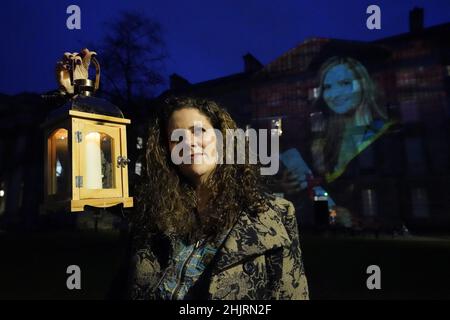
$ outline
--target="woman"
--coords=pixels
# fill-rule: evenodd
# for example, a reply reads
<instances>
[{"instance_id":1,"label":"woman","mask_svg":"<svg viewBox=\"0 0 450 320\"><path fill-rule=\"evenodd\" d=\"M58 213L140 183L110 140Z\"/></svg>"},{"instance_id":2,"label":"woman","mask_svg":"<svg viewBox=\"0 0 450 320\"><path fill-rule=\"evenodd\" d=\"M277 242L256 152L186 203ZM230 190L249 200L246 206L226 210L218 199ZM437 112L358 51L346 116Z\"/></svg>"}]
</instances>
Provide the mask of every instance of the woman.
<instances>
[{"instance_id":1,"label":"woman","mask_svg":"<svg viewBox=\"0 0 450 320\"><path fill-rule=\"evenodd\" d=\"M377 94L375 86L366 69L360 62L349 57L333 57L324 63L320 71L320 78L319 95L315 104L318 110L322 110L324 126L324 135L319 135L312 144L312 151L316 169L320 174L325 176L327 182L331 182L341 175L350 161L364 150L389 129L394 122L388 120L385 110L377 100Z\"/></svg>"},{"instance_id":2,"label":"woman","mask_svg":"<svg viewBox=\"0 0 450 320\"><path fill-rule=\"evenodd\" d=\"M388 119L385 109L379 101L375 85L368 73L367 69L358 61L350 57L334 56L324 62L319 72L319 87L317 98L314 103L315 113L311 125L313 133L311 141L311 157L305 157L297 150L293 148L285 151L281 156L282 162L287 171L282 168L278 184L281 191L297 200L296 207L302 207L302 220L311 223L317 215L316 211L313 216L311 201L315 196L328 198L328 208L331 215L337 214L335 218L336 224L349 229L352 225L352 213L359 210L355 198L360 196L353 189L351 167L360 165L355 158L363 152L367 152L376 145L376 141L390 129L394 123ZM308 164L304 159L312 159ZM328 213L322 212L323 216Z\"/></svg>"},{"instance_id":3,"label":"woman","mask_svg":"<svg viewBox=\"0 0 450 320\"><path fill-rule=\"evenodd\" d=\"M133 220L136 237L135 255L132 262L131 297L135 299L308 299L308 289L302 262L296 218L292 204L284 199L273 197L266 193L259 178L259 172L256 167L248 164L222 164L218 161L219 147L224 148L225 143L219 143L219 137L212 129L219 130L225 138L227 129L236 129L236 124L227 113L212 101L192 98L168 99L150 125L146 153L147 175L139 193L140 210ZM190 163L174 164L173 157L179 143L188 143ZM172 141L174 132L184 132L183 141ZM198 123L201 123L201 137L197 137Z\"/></svg>"}]
</instances>

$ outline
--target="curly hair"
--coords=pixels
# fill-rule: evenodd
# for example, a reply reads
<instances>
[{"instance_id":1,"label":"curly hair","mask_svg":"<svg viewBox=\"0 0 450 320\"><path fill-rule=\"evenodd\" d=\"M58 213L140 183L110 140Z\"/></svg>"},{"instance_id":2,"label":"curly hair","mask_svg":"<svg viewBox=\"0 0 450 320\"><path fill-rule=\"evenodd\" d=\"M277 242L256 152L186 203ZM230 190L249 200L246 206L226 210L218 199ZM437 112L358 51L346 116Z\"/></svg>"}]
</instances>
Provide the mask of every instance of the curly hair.
<instances>
[{"instance_id":1,"label":"curly hair","mask_svg":"<svg viewBox=\"0 0 450 320\"><path fill-rule=\"evenodd\" d=\"M171 161L167 137L169 119L175 111L186 108L195 108L209 119L214 129L219 129L224 137L227 129L237 129L236 123L226 111L213 101L205 99L188 97L166 99L159 107L155 117L150 120L146 150L146 166L141 183L137 189L137 211L134 215L132 220L137 236L145 237L154 232L161 232L170 237L177 237L190 242L203 238L213 238L221 232L232 226L241 212L245 211L249 214L257 214L266 210L271 196L267 191L267 185L265 180L260 174L258 165L248 163L248 156L244 164L217 164L214 170L205 183L205 187L210 191L210 196L204 212L200 215L196 214L197 198L194 186L182 175ZM234 146L236 155L236 144Z\"/></svg>"}]
</instances>

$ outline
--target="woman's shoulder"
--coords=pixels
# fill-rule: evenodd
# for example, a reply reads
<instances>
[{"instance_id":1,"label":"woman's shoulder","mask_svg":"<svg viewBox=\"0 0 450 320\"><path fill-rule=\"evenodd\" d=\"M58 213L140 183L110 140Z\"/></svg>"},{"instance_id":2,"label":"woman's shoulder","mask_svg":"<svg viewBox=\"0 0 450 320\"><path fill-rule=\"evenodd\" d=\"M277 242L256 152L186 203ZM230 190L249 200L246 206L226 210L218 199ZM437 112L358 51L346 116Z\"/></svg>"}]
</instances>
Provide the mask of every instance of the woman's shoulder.
<instances>
[{"instance_id":1,"label":"woman's shoulder","mask_svg":"<svg viewBox=\"0 0 450 320\"><path fill-rule=\"evenodd\" d=\"M275 211L278 215L284 216L291 215L295 215L295 208L292 202L282 197L272 195L269 199L269 210Z\"/></svg>"},{"instance_id":2,"label":"woman's shoulder","mask_svg":"<svg viewBox=\"0 0 450 320\"><path fill-rule=\"evenodd\" d=\"M282 198L269 196L267 205L260 209L257 214L244 211L241 215L229 234L224 246L224 251L241 256L252 255L277 248L286 247L290 247L294 240L298 238L298 232L295 221L294 207L290 201Z\"/></svg>"},{"instance_id":3,"label":"woman's shoulder","mask_svg":"<svg viewBox=\"0 0 450 320\"><path fill-rule=\"evenodd\" d=\"M264 214L266 220L271 220L274 225L278 225L279 227L283 227L289 235L293 232L297 232L297 225L295 208L292 202L282 197L276 196L271 196L269 199L268 208Z\"/></svg>"}]
</instances>

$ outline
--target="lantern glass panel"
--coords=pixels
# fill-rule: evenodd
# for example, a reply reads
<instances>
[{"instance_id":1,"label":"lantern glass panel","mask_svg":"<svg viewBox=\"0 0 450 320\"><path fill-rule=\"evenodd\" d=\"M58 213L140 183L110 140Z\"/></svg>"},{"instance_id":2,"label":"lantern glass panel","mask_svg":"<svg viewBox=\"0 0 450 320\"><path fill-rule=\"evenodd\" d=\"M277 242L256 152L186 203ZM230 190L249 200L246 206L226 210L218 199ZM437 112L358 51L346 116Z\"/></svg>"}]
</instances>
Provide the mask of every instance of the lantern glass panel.
<instances>
[{"instance_id":1,"label":"lantern glass panel","mask_svg":"<svg viewBox=\"0 0 450 320\"><path fill-rule=\"evenodd\" d=\"M108 189L115 188L114 169L114 141L112 137L105 133L93 131L86 134L85 151L84 155L85 155L86 170L85 175L85 189Z\"/></svg>"},{"instance_id":2,"label":"lantern glass panel","mask_svg":"<svg viewBox=\"0 0 450 320\"><path fill-rule=\"evenodd\" d=\"M67 190L68 180L70 176L69 169L69 154L68 133L68 129L61 128L54 131L51 135L49 139L49 143L50 159L49 164L50 168L49 173L50 177L49 194L51 195L64 194Z\"/></svg>"}]
</instances>

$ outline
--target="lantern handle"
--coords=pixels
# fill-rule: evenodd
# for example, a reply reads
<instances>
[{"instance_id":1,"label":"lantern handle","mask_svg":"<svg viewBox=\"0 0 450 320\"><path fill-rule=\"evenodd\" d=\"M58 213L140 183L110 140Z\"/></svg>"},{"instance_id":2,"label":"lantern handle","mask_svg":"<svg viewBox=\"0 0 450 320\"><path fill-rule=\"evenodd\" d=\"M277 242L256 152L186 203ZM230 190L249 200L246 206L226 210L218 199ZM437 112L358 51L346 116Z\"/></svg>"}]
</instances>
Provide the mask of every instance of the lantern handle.
<instances>
[{"instance_id":1,"label":"lantern handle","mask_svg":"<svg viewBox=\"0 0 450 320\"><path fill-rule=\"evenodd\" d=\"M72 87L74 84L74 73L76 69L76 65L82 64L84 68L85 73L84 77L88 80L90 63L94 64L96 73L93 91L95 92L99 89L100 81L100 65L96 57L97 53L94 51L90 51L86 48L76 55L81 58L76 59L72 59L72 66L70 76L71 74L71 81ZM80 54L84 53L83 58Z\"/></svg>"},{"instance_id":2,"label":"lantern handle","mask_svg":"<svg viewBox=\"0 0 450 320\"><path fill-rule=\"evenodd\" d=\"M94 65L96 69L95 81L94 86L94 91L96 91L99 89L100 79L100 65L97 59L96 58L96 54L94 54L91 59L91 60Z\"/></svg>"}]
</instances>

